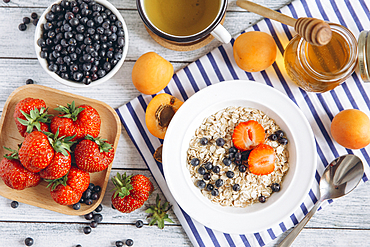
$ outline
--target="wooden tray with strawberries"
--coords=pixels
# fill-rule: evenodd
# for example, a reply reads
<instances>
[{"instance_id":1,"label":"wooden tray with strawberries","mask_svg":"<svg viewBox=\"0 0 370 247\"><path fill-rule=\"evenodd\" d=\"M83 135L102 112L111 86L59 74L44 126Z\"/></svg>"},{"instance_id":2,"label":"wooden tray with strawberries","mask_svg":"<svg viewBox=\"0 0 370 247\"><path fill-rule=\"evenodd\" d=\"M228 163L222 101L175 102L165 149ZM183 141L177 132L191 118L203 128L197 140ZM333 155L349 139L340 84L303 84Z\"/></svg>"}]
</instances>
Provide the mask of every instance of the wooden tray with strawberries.
<instances>
[{"instance_id":1,"label":"wooden tray with strawberries","mask_svg":"<svg viewBox=\"0 0 370 247\"><path fill-rule=\"evenodd\" d=\"M9 97L6 102L0 121L0 154L1 158L9 152L2 147L4 146L16 150L18 146L24 139L18 131L13 116L16 104L21 100L28 97L43 99L48 107L48 113L56 115L59 113L53 109L61 105L66 105L74 101L76 106L84 104L90 105L98 111L101 119L101 127L99 136L110 142L116 151L121 131L121 124L118 116L113 108L103 102L39 85L25 85L15 90ZM0 178L0 195L9 199L69 215L83 215L94 210L101 202L106 190L112 165L111 163L108 168L100 172L90 173L90 182L101 187L99 199L94 201L90 206L82 202L80 210L75 210L70 206L64 206L57 203L53 200L50 194L50 188L47 188L47 182L43 181L35 187L27 188L23 190L18 190L12 189L5 185Z\"/></svg>"}]
</instances>

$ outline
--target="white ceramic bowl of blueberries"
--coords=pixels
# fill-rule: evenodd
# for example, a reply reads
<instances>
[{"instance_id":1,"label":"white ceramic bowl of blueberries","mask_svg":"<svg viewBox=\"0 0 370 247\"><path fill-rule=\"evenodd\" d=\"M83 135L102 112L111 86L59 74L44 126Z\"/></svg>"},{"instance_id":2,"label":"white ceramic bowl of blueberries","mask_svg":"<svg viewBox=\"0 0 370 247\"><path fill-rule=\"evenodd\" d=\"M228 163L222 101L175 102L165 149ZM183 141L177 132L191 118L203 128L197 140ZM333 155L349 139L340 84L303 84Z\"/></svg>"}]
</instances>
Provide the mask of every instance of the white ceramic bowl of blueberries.
<instances>
[{"instance_id":1,"label":"white ceramic bowl of blueberries","mask_svg":"<svg viewBox=\"0 0 370 247\"><path fill-rule=\"evenodd\" d=\"M126 56L128 48L128 32L127 27L123 18L119 12L112 4L105 0L58 0L49 6L40 17L35 33L35 38L34 43L37 57L43 69L55 80L65 85L73 87L87 87L99 85L109 80L115 75L122 65Z\"/></svg>"}]
</instances>

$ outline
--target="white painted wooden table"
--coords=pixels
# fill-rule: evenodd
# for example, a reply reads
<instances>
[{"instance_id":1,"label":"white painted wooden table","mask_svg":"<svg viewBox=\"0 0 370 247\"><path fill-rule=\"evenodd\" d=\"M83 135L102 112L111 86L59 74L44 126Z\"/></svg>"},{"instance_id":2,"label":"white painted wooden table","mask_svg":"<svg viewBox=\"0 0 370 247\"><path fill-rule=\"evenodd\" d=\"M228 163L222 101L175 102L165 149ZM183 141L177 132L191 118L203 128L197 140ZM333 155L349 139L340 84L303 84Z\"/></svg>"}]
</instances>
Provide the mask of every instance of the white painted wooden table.
<instances>
[{"instance_id":1,"label":"white painted wooden table","mask_svg":"<svg viewBox=\"0 0 370 247\"><path fill-rule=\"evenodd\" d=\"M53 80L43 71L36 58L33 45L35 27L31 24L25 32L18 31L18 24L22 22L23 17L28 16L33 12L40 14L54 1L42 0L12 0L6 4L1 0L0 5L0 114L10 93L18 87L25 85L25 81L30 78L39 84L103 101L115 108L125 104L140 94L131 83L131 71L134 63L139 56L149 51L155 51L173 64L177 71L221 44L215 41L196 51L177 52L163 48L150 38L137 12L135 0L111 0L110 2L118 8L125 20L128 26L130 40L128 53L125 63L118 73L102 87L96 87L85 89L71 88L60 84ZM35 242L33 246L55 246L71 247L80 244L85 247L90 246L113 246L117 240L134 239L134 246L193 246L172 211L169 214L175 223L166 225L163 230L147 224L145 209L155 202L155 195L159 193L164 198L156 183L154 194L143 207L129 214L123 214L111 208L110 200L112 184L110 182L102 204L104 221L87 236L81 230L90 223L81 216L68 216L21 203L18 208L14 209L10 207L11 200L0 197L0 247L9 247L24 246L24 239L31 236ZM370 185L368 183L361 186L348 196L337 201L315 215L295 241L293 246L370 246L370 197L368 192ZM126 172L130 174L141 173L152 176L123 128L111 174ZM230 32L234 36L258 21L261 17L239 9L235 4L235 0L230 0L224 25ZM256 0L256 2L277 10L292 0ZM146 224L140 229L135 227L135 222L140 219ZM285 233L267 246L276 246Z\"/></svg>"}]
</instances>

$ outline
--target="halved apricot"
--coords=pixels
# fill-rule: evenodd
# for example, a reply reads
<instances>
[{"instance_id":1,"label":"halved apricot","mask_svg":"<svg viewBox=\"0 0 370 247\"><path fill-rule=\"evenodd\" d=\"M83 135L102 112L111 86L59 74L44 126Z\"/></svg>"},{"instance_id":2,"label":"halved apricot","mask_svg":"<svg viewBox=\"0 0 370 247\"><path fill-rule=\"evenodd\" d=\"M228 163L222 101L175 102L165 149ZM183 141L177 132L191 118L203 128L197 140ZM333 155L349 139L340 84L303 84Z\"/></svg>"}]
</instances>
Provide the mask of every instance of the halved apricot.
<instances>
[{"instance_id":1,"label":"halved apricot","mask_svg":"<svg viewBox=\"0 0 370 247\"><path fill-rule=\"evenodd\" d=\"M171 95L164 93L155 96L149 103L147 107L145 117L146 125L150 133L155 136L161 139L164 139L167 128L173 116L183 103L182 101Z\"/></svg>"}]
</instances>

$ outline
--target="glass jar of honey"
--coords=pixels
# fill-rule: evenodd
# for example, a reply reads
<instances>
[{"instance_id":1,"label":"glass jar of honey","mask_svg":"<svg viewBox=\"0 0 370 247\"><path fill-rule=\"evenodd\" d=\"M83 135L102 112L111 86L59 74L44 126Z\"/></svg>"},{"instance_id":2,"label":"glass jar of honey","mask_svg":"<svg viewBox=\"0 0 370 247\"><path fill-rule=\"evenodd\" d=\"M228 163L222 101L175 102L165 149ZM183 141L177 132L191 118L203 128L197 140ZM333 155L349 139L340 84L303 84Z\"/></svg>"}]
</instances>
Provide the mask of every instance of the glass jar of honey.
<instances>
[{"instance_id":1,"label":"glass jar of honey","mask_svg":"<svg viewBox=\"0 0 370 247\"><path fill-rule=\"evenodd\" d=\"M292 80L301 88L309 92L325 92L333 89L344 81L354 72L357 63L358 49L357 41L353 34L345 27L334 23L329 23L332 30L332 39L327 45L321 46L315 46L310 44L298 35L293 38L287 46L284 53L284 62L287 73Z\"/></svg>"}]
</instances>

